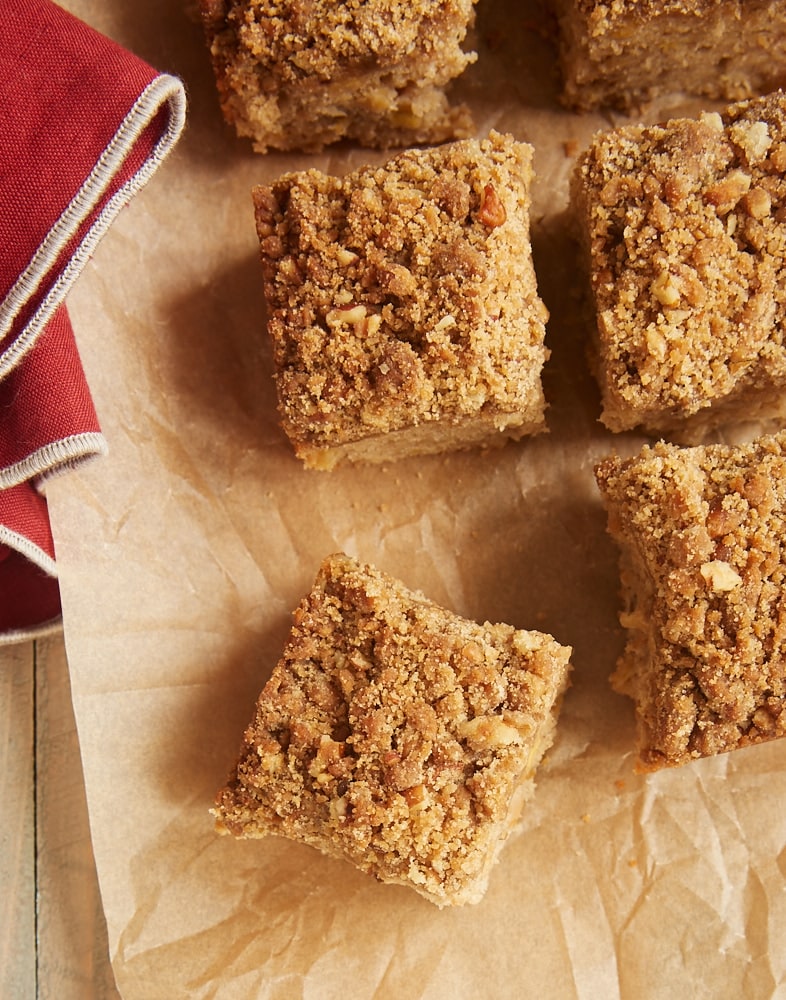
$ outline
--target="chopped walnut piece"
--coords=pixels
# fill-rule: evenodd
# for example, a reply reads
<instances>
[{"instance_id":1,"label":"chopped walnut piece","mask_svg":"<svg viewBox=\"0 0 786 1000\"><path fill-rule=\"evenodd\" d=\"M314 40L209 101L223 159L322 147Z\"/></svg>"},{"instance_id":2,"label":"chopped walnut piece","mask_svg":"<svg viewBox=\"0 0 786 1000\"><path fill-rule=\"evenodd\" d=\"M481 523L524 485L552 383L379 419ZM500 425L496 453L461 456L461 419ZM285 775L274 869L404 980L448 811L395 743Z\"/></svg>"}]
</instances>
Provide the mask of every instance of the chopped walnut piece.
<instances>
[{"instance_id":1,"label":"chopped walnut piece","mask_svg":"<svg viewBox=\"0 0 786 1000\"><path fill-rule=\"evenodd\" d=\"M435 200L454 220L465 220L470 210L470 188L466 182L457 178L438 177L435 181L432 193Z\"/></svg>"},{"instance_id":2,"label":"chopped walnut piece","mask_svg":"<svg viewBox=\"0 0 786 1000\"><path fill-rule=\"evenodd\" d=\"M347 267L358 261L359 257L357 253L342 247L339 247L337 251L337 260L340 266Z\"/></svg>"},{"instance_id":3,"label":"chopped walnut piece","mask_svg":"<svg viewBox=\"0 0 786 1000\"><path fill-rule=\"evenodd\" d=\"M663 305L667 307L675 307L680 300L680 290L673 276L667 272L661 272L655 279L652 285L652 291L658 301Z\"/></svg>"},{"instance_id":4,"label":"chopped walnut piece","mask_svg":"<svg viewBox=\"0 0 786 1000\"><path fill-rule=\"evenodd\" d=\"M720 592L733 590L742 584L742 579L728 562L721 560L714 560L703 564L700 568L701 574L713 591Z\"/></svg>"},{"instance_id":5,"label":"chopped walnut piece","mask_svg":"<svg viewBox=\"0 0 786 1000\"><path fill-rule=\"evenodd\" d=\"M495 228L504 225L507 219L507 213L504 205L492 184L487 184L484 188L483 197L478 214L479 220L486 226L490 228Z\"/></svg>"},{"instance_id":6,"label":"chopped walnut piece","mask_svg":"<svg viewBox=\"0 0 786 1000\"><path fill-rule=\"evenodd\" d=\"M729 129L732 141L742 147L749 163L754 164L759 162L765 158L772 144L767 123L763 121L745 122L734 125Z\"/></svg>"},{"instance_id":7,"label":"chopped walnut piece","mask_svg":"<svg viewBox=\"0 0 786 1000\"><path fill-rule=\"evenodd\" d=\"M760 186L756 186L749 191L742 199L744 209L752 218L759 219L764 219L770 214L772 206L772 201L768 192Z\"/></svg>"},{"instance_id":8,"label":"chopped walnut piece","mask_svg":"<svg viewBox=\"0 0 786 1000\"><path fill-rule=\"evenodd\" d=\"M708 202L714 205L720 215L726 215L734 208L751 187L752 179L750 175L742 170L736 169L720 180L706 189L705 197Z\"/></svg>"},{"instance_id":9,"label":"chopped walnut piece","mask_svg":"<svg viewBox=\"0 0 786 1000\"><path fill-rule=\"evenodd\" d=\"M514 727L505 722L501 717L495 716L478 716L461 724L459 730L462 737L466 739L470 746L477 748L489 748L509 746L523 741L522 734Z\"/></svg>"}]
</instances>

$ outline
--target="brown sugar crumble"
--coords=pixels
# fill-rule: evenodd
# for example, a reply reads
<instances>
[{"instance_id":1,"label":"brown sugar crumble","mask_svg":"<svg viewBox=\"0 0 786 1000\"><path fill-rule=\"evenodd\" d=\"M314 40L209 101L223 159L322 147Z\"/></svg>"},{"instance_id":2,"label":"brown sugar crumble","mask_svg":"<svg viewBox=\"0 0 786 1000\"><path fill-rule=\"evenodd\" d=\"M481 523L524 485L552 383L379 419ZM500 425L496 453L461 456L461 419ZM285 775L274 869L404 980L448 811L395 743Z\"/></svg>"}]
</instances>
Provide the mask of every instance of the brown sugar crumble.
<instances>
[{"instance_id":1,"label":"brown sugar crumble","mask_svg":"<svg viewBox=\"0 0 786 1000\"><path fill-rule=\"evenodd\" d=\"M541 372L548 355L544 340L547 311L538 294L530 244L529 217L532 147L493 131L488 138L458 141L434 148L406 150L379 166L365 166L339 179L313 169L286 174L271 185L255 187L253 193L281 421L299 457L310 467L328 469L343 461L381 462L406 456L496 444L546 430Z\"/></svg>"},{"instance_id":2,"label":"brown sugar crumble","mask_svg":"<svg viewBox=\"0 0 786 1000\"><path fill-rule=\"evenodd\" d=\"M577 229L585 252L595 315L593 360L602 395L602 423L615 432L639 427L689 443L700 443L712 429L741 420L781 420L786 414L786 96L780 92L691 119L675 119L662 125L625 127L598 134L575 166L570 193Z\"/></svg>"},{"instance_id":3,"label":"brown sugar crumble","mask_svg":"<svg viewBox=\"0 0 786 1000\"><path fill-rule=\"evenodd\" d=\"M775 90L786 82L786 2L782 0L552 0L559 22L559 47L566 104L578 111L610 106L630 112L660 95L680 92L733 102Z\"/></svg>"},{"instance_id":4,"label":"brown sugar crumble","mask_svg":"<svg viewBox=\"0 0 786 1000\"><path fill-rule=\"evenodd\" d=\"M626 646L611 680L615 689L635 701L638 726L638 770L650 771L786 736L786 431L737 446L717 444L684 448L661 442L628 459L609 457L596 467L596 478L608 512L608 530L619 546L624 609L620 619L627 631Z\"/></svg>"},{"instance_id":5,"label":"brown sugar crumble","mask_svg":"<svg viewBox=\"0 0 786 1000\"><path fill-rule=\"evenodd\" d=\"M386 574L341 554L325 559L313 587L294 614L289 642L259 698L232 776L218 796L214 810L218 831L240 837L285 836L346 860L383 882L406 884L439 907L478 902L486 890L490 871L522 806L534 789L534 773L553 736L562 695L568 681L570 650L547 635L500 624L476 624L443 609Z\"/></svg>"},{"instance_id":6,"label":"brown sugar crumble","mask_svg":"<svg viewBox=\"0 0 786 1000\"><path fill-rule=\"evenodd\" d=\"M473 125L468 107L451 104L445 90L477 57L464 47L474 22L474 0L448 0L437 4L423 0L350 0L343 2L288 0L200 0L202 18L210 51L223 115L240 136L251 138L255 150L264 153L270 149L315 152L342 139L354 140L365 146L385 148L438 142L472 135Z\"/></svg>"}]
</instances>

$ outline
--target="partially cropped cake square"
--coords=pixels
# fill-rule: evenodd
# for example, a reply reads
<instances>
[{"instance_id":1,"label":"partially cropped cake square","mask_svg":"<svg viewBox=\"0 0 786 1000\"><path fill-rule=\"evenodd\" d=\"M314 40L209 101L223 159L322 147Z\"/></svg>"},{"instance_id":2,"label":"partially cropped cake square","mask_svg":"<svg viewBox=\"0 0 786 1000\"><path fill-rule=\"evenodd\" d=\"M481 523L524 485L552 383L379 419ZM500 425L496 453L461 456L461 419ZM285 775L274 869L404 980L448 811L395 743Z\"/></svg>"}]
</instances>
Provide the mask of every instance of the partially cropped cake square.
<instances>
[{"instance_id":1,"label":"partially cropped cake square","mask_svg":"<svg viewBox=\"0 0 786 1000\"><path fill-rule=\"evenodd\" d=\"M286 174L271 185L253 191L281 422L297 454L309 468L331 469L340 462L381 462L417 455L496 444L545 430L545 400L540 376L548 354L545 344L546 309L538 293L530 242L530 184L532 177L532 147L496 132L485 138L402 152L380 166L367 166L337 178L314 169Z\"/></svg>"},{"instance_id":2,"label":"partially cropped cake square","mask_svg":"<svg viewBox=\"0 0 786 1000\"><path fill-rule=\"evenodd\" d=\"M663 95L684 94L734 101L769 92L786 83L786 2L782 0L552 0L559 19L559 39L565 103L580 111L609 106L630 112Z\"/></svg>"},{"instance_id":3,"label":"partially cropped cake square","mask_svg":"<svg viewBox=\"0 0 786 1000\"><path fill-rule=\"evenodd\" d=\"M475 0L366 0L362 2L239 0L199 0L223 115L241 137L249 137L258 153L273 150L315 152L341 140L351 140L369 147L387 148L439 142L471 135L474 129L467 104L451 102L449 86L477 58L468 36L473 26Z\"/></svg>"},{"instance_id":4,"label":"partially cropped cake square","mask_svg":"<svg viewBox=\"0 0 786 1000\"><path fill-rule=\"evenodd\" d=\"M439 907L477 903L485 893L492 867L526 800L534 791L534 773L554 738L558 712L569 675L571 650L544 633L516 629L506 624L477 624L446 610L384 572L339 553L324 560L312 588L294 613L292 630L282 656L259 697L234 771L213 809L219 831L244 839L276 834L311 845L326 854L343 859L382 882L407 885Z\"/></svg>"},{"instance_id":5,"label":"partially cropped cake square","mask_svg":"<svg viewBox=\"0 0 786 1000\"><path fill-rule=\"evenodd\" d=\"M612 679L614 688L635 701L638 727L638 770L651 771L786 737L786 432L778 432L742 445L715 444L688 448L661 442L630 458L609 457L596 467L597 481L608 512L608 530L620 547L626 645Z\"/></svg>"},{"instance_id":6,"label":"partially cropped cake square","mask_svg":"<svg viewBox=\"0 0 786 1000\"><path fill-rule=\"evenodd\" d=\"M756 420L783 421L786 413L786 97L781 92L731 106L722 113L712 112L651 126L627 126L598 134L576 164L571 192L576 228L585 254L593 311L593 362L602 394L602 422L614 432L638 428L690 444L701 443L720 427Z\"/></svg>"}]
</instances>

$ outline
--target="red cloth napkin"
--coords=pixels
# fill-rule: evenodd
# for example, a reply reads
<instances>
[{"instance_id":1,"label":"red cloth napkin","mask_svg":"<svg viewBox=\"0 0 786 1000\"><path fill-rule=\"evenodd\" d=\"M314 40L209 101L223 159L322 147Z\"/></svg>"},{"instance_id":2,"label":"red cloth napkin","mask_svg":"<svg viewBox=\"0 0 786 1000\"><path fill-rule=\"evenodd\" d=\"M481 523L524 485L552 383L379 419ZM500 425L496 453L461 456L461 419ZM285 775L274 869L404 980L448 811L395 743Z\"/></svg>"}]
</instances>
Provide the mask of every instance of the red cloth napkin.
<instances>
[{"instance_id":1,"label":"red cloth napkin","mask_svg":"<svg viewBox=\"0 0 786 1000\"><path fill-rule=\"evenodd\" d=\"M121 207L147 182L178 139L185 121L185 92L180 79L159 72L49 0L0 0L0 217L0 643L27 639L59 627L61 614L55 553L43 488L46 479L106 449L79 357L65 303L66 295Z\"/></svg>"}]
</instances>

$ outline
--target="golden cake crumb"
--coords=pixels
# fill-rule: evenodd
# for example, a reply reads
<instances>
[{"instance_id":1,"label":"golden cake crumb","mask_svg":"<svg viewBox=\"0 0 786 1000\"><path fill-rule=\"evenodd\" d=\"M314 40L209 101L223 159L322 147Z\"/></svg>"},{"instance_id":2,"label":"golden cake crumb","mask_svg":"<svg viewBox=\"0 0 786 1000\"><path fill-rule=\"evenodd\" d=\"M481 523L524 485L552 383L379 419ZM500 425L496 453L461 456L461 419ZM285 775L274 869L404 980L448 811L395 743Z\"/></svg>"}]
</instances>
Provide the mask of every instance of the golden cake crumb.
<instances>
[{"instance_id":1,"label":"golden cake crumb","mask_svg":"<svg viewBox=\"0 0 786 1000\"><path fill-rule=\"evenodd\" d=\"M624 609L620 619L627 631L627 643L612 679L613 687L637 703L639 770L650 771L785 736L786 726L786 431L739 446L717 444L684 448L660 442L630 459L608 458L596 466L597 481L608 512L608 530L620 547Z\"/></svg>"},{"instance_id":2,"label":"golden cake crumb","mask_svg":"<svg viewBox=\"0 0 786 1000\"><path fill-rule=\"evenodd\" d=\"M602 394L602 422L615 432L640 426L652 432L678 437L685 443L699 443L710 429L740 420L781 419L786 413L786 350L783 331L786 308L786 97L781 92L692 119L676 119L658 126L629 126L598 134L578 161L572 179L571 196L577 227L586 255L594 311L594 363Z\"/></svg>"},{"instance_id":3,"label":"golden cake crumb","mask_svg":"<svg viewBox=\"0 0 786 1000\"><path fill-rule=\"evenodd\" d=\"M486 140L465 140L430 149L404 151L380 166L366 166L339 179L314 169L286 174L273 184L253 191L282 425L300 458L310 467L329 469L341 461L377 461L496 443L545 430L541 372L548 353L544 345L547 311L538 295L530 245L529 194L532 172L532 148L494 131Z\"/></svg>"},{"instance_id":4,"label":"golden cake crumb","mask_svg":"<svg viewBox=\"0 0 786 1000\"><path fill-rule=\"evenodd\" d=\"M536 767L552 742L561 697L568 680L570 650L543 633L517 630L505 624L477 624L456 616L389 576L342 554L325 559L312 589L295 612L292 630L283 654L260 696L233 774L216 799L217 830L239 837L285 836L344 859L383 882L406 884L440 907L478 902L486 890L490 870L526 798L533 792Z\"/></svg>"},{"instance_id":5,"label":"golden cake crumb","mask_svg":"<svg viewBox=\"0 0 786 1000\"><path fill-rule=\"evenodd\" d=\"M786 2L782 0L552 0L559 20L559 46L566 104L578 111L610 106L630 112L658 96L679 92L735 102L772 91L786 83Z\"/></svg>"},{"instance_id":6,"label":"golden cake crumb","mask_svg":"<svg viewBox=\"0 0 786 1000\"><path fill-rule=\"evenodd\" d=\"M468 107L450 103L445 89L477 56L463 47L474 21L474 0L447 0L438 4L421 0L376 0L337 2L324 0L199 0L224 117L241 136L249 137L258 153L271 149L316 152L344 138L381 148L439 142L469 136L474 131Z\"/></svg>"}]
</instances>

